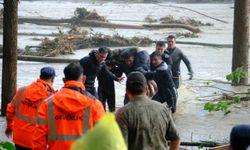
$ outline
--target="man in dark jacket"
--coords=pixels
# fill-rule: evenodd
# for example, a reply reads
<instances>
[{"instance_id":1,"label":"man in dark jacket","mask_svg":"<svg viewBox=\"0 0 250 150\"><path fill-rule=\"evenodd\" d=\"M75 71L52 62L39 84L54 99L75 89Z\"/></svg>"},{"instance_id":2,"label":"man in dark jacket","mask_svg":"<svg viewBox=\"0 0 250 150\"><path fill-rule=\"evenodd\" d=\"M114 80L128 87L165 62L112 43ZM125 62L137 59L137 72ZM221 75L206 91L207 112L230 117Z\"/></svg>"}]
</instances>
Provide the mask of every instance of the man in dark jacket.
<instances>
[{"instance_id":1,"label":"man in dark jacket","mask_svg":"<svg viewBox=\"0 0 250 150\"><path fill-rule=\"evenodd\" d=\"M127 76L130 72L137 71L138 71L144 74L150 70L150 59L149 55L147 51L139 47L134 47L126 49L120 54L123 56L125 63L123 64L118 65L118 71L119 76L123 74L121 73L125 73ZM124 105L128 103L128 98L126 94L124 100Z\"/></svg>"},{"instance_id":2,"label":"man in dark jacket","mask_svg":"<svg viewBox=\"0 0 250 150\"><path fill-rule=\"evenodd\" d=\"M162 59L168 66L168 72L171 77L172 77L172 64L173 64L171 56L167 53L169 53L166 49L165 42L161 41L158 41L156 44L156 50L154 51L157 51L161 54L162 58ZM151 61L150 68L151 70L155 70L154 66Z\"/></svg>"},{"instance_id":3,"label":"man in dark jacket","mask_svg":"<svg viewBox=\"0 0 250 150\"><path fill-rule=\"evenodd\" d=\"M173 62L171 56L167 53L169 53L166 49L165 43L162 41L158 41L156 44L156 51L160 52L160 53L162 56L162 60L168 65L169 69L171 69Z\"/></svg>"},{"instance_id":4,"label":"man in dark jacket","mask_svg":"<svg viewBox=\"0 0 250 150\"><path fill-rule=\"evenodd\" d=\"M173 80L175 84L176 89L180 88L179 87L180 73L180 63L182 59L183 61L187 67L187 68L189 72L188 74L190 75L189 79L190 81L193 77L193 72L190 61L188 59L184 54L179 48L175 47L176 42L176 38L172 35L169 35L167 39L167 43L168 45L167 50L172 59L173 63L172 68Z\"/></svg>"},{"instance_id":5,"label":"man in dark jacket","mask_svg":"<svg viewBox=\"0 0 250 150\"><path fill-rule=\"evenodd\" d=\"M167 102L168 106L172 109L171 110L173 114L176 110L176 91L175 86L173 82L172 77L169 75L168 68L167 64L162 60L162 55L157 50L150 55L152 66L153 64L155 69L153 72L149 72L145 74L147 80L154 80L156 83L158 87L158 92L154 95L152 99L162 103Z\"/></svg>"},{"instance_id":6,"label":"man in dark jacket","mask_svg":"<svg viewBox=\"0 0 250 150\"><path fill-rule=\"evenodd\" d=\"M125 62L129 69L129 73L133 71L138 71L144 73L148 71L149 71L150 67L150 60L149 55L147 51L139 47L134 47L136 48L132 48L125 52L124 56Z\"/></svg>"},{"instance_id":7,"label":"man in dark jacket","mask_svg":"<svg viewBox=\"0 0 250 150\"><path fill-rule=\"evenodd\" d=\"M123 77L121 77L119 78L114 75L111 76L107 71L108 70L113 73L115 74L116 72L117 66L112 63L111 61L107 60L106 59L105 65L102 66L100 71L98 75L97 74L98 84L98 95L99 99L102 103L105 110L106 110L106 101L108 105L108 107L110 112L114 112L115 110L115 102L116 104L115 95L115 86L114 81L118 81L118 82L122 81Z\"/></svg>"},{"instance_id":8,"label":"man in dark jacket","mask_svg":"<svg viewBox=\"0 0 250 150\"><path fill-rule=\"evenodd\" d=\"M87 91L93 95L93 96L98 97L95 87L95 80L103 65L105 65L104 61L105 61L108 55L109 51L110 50L106 47L102 47L95 51L90 52L88 56L83 57L80 61L81 66L82 66L85 71L84 72L85 77L86 75L86 80L84 84L86 88ZM106 70L108 74L117 80L120 80L114 76L110 71Z\"/></svg>"}]
</instances>

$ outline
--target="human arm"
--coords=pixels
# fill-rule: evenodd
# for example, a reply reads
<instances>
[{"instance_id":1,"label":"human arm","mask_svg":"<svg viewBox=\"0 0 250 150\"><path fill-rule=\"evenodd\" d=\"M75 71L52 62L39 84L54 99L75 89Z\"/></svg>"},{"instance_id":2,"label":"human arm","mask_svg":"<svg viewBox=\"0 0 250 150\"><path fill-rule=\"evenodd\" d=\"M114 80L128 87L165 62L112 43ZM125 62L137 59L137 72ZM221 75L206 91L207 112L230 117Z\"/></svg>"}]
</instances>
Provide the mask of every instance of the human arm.
<instances>
[{"instance_id":1,"label":"human arm","mask_svg":"<svg viewBox=\"0 0 250 150\"><path fill-rule=\"evenodd\" d=\"M11 102L7 105L6 116L6 121L7 125L6 128L5 133L7 137L11 137L13 128L13 120L15 116L16 109L18 102L18 96L20 92L20 90L19 88L16 94L13 98Z\"/></svg>"},{"instance_id":2,"label":"human arm","mask_svg":"<svg viewBox=\"0 0 250 150\"><path fill-rule=\"evenodd\" d=\"M45 100L41 105L38 110L37 124L36 124L34 132L32 144L33 150L46 150L47 148L48 126L48 114L47 110L48 110L47 100Z\"/></svg>"},{"instance_id":3,"label":"human arm","mask_svg":"<svg viewBox=\"0 0 250 150\"><path fill-rule=\"evenodd\" d=\"M149 72L145 73L145 76L148 82L150 80L154 80L154 79L157 73L155 72L157 71L152 71L154 72Z\"/></svg>"},{"instance_id":4,"label":"human arm","mask_svg":"<svg viewBox=\"0 0 250 150\"><path fill-rule=\"evenodd\" d=\"M180 144L181 143L180 139L176 139L176 140L170 142L170 146L169 144L170 150L179 150Z\"/></svg>"},{"instance_id":5,"label":"human arm","mask_svg":"<svg viewBox=\"0 0 250 150\"><path fill-rule=\"evenodd\" d=\"M167 123L167 129L166 134L165 136L168 141L170 141L170 150L179 150L180 143L180 139L179 134L176 127L172 117L171 113L167 107L165 107L164 110L165 115L167 118L166 117Z\"/></svg>"},{"instance_id":6,"label":"human arm","mask_svg":"<svg viewBox=\"0 0 250 150\"><path fill-rule=\"evenodd\" d=\"M116 117L116 121L118 124L122 133L124 139L126 143L127 146L128 144L128 118L127 120L124 112L122 107L121 109L119 109L115 115Z\"/></svg>"},{"instance_id":7,"label":"human arm","mask_svg":"<svg viewBox=\"0 0 250 150\"><path fill-rule=\"evenodd\" d=\"M86 70L89 63L88 56L84 57L79 61L79 62L81 66L83 69L84 70ZM84 74L85 74L85 73L84 72Z\"/></svg>"},{"instance_id":8,"label":"human arm","mask_svg":"<svg viewBox=\"0 0 250 150\"><path fill-rule=\"evenodd\" d=\"M189 79L190 81L193 77L193 72L191 64L189 60L186 55L182 52L181 53L181 58L185 64L189 72L188 75L190 76Z\"/></svg>"},{"instance_id":9,"label":"human arm","mask_svg":"<svg viewBox=\"0 0 250 150\"><path fill-rule=\"evenodd\" d=\"M105 65L103 66L104 72L105 73L114 80L118 82L120 82L125 78L121 76L116 76L107 65Z\"/></svg>"},{"instance_id":10,"label":"human arm","mask_svg":"<svg viewBox=\"0 0 250 150\"><path fill-rule=\"evenodd\" d=\"M16 106L12 103L16 100L13 99L7 106L7 111L6 118L7 125L6 127L5 134L9 139L12 135L13 127L13 120L15 116L15 112Z\"/></svg>"}]
</instances>

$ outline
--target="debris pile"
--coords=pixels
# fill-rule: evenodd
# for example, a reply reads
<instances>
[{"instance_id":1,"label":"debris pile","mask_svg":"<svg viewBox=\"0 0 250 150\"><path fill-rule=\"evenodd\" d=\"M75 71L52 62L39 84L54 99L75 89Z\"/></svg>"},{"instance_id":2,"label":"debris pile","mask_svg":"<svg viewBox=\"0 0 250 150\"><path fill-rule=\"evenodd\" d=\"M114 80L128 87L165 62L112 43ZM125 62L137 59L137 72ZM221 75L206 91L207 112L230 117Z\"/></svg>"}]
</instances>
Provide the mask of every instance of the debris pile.
<instances>
[{"instance_id":1,"label":"debris pile","mask_svg":"<svg viewBox=\"0 0 250 150\"><path fill-rule=\"evenodd\" d=\"M88 31L84 30L82 31L77 29L73 29L66 33L66 34L59 30L59 34L56 38L52 39L46 38L42 39L42 40L41 44L37 47L35 51L31 51L29 50L25 51L25 55L45 56L51 57L59 55L70 54L71 54L76 50L80 49L96 47L105 46L111 47L122 46L147 46L153 43L154 42L150 39L146 37L138 37L126 38L118 34L110 35L105 35L101 33L89 33Z\"/></svg>"},{"instance_id":2,"label":"debris pile","mask_svg":"<svg viewBox=\"0 0 250 150\"><path fill-rule=\"evenodd\" d=\"M147 23L153 23L157 22L157 19L155 19L151 16L149 15L143 20Z\"/></svg>"},{"instance_id":3,"label":"debris pile","mask_svg":"<svg viewBox=\"0 0 250 150\"><path fill-rule=\"evenodd\" d=\"M198 20L192 19L194 18L184 17L180 17L179 19L173 18L175 17L171 15L167 15L169 16L166 16L162 18L160 18L161 24L182 24L194 26L210 26L214 25L210 23L204 23Z\"/></svg>"},{"instance_id":4,"label":"debris pile","mask_svg":"<svg viewBox=\"0 0 250 150\"><path fill-rule=\"evenodd\" d=\"M106 17L101 16L95 11L97 10L89 11L87 9L83 8L77 8L74 13L74 17L72 18L73 20L73 24L80 24L81 20L94 20L108 22L108 19L107 21Z\"/></svg>"}]
</instances>

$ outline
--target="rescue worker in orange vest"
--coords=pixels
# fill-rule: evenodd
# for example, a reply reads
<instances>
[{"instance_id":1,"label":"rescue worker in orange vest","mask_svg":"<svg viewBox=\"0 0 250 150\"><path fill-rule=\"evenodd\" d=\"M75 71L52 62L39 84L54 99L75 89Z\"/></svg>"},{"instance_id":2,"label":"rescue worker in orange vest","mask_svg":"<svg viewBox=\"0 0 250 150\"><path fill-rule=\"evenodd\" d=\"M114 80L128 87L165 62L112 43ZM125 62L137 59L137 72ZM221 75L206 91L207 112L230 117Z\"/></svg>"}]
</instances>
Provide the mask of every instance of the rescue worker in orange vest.
<instances>
[{"instance_id":1,"label":"rescue worker in orange vest","mask_svg":"<svg viewBox=\"0 0 250 150\"><path fill-rule=\"evenodd\" d=\"M54 93L56 92L52 86L53 82L54 82L55 72L54 68L50 67L45 67L40 70L40 78L36 81L25 87L19 88L17 92L12 101L8 104L7 109L7 114L6 118L7 122L7 127L5 132L7 137L11 137L13 131L13 141L15 144L16 150L21 150L32 149L32 140L35 127L36 123L37 112L38 108L42 102L44 100Z\"/></svg>"},{"instance_id":2,"label":"rescue worker in orange vest","mask_svg":"<svg viewBox=\"0 0 250 150\"><path fill-rule=\"evenodd\" d=\"M99 120L105 113L102 103L93 96L86 91L82 81L83 79L83 69L80 64L72 63L65 67L64 72L65 77L64 79L64 87L51 97L44 101L38 111L38 119L36 127L34 134L33 145L33 150L43 150L47 149L52 150L69 150L74 141L78 139L82 134L86 133L89 129L93 128L95 122Z\"/></svg>"}]
</instances>

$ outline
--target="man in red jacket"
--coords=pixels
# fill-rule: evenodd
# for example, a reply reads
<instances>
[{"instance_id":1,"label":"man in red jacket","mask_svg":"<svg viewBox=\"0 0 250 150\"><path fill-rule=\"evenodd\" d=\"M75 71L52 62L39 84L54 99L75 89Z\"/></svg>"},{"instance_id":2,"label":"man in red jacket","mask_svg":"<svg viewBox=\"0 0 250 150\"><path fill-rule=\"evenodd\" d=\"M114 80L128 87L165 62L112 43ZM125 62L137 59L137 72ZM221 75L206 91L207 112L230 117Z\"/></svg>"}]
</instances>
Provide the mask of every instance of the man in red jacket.
<instances>
[{"instance_id":1,"label":"man in red jacket","mask_svg":"<svg viewBox=\"0 0 250 150\"><path fill-rule=\"evenodd\" d=\"M8 104L7 109L7 114L6 118L7 122L7 127L5 132L7 137L11 136L13 131L13 142L15 143L16 149L17 150L22 150L31 149L32 147L32 138L34 131L35 126L37 117L37 110L42 102L44 100L54 93L56 92L52 86L52 85L54 81L55 74L55 70L51 67L45 67L41 69L40 74L40 78L36 81L25 87L23 87L19 88L17 92L12 101Z\"/></svg>"}]
</instances>

